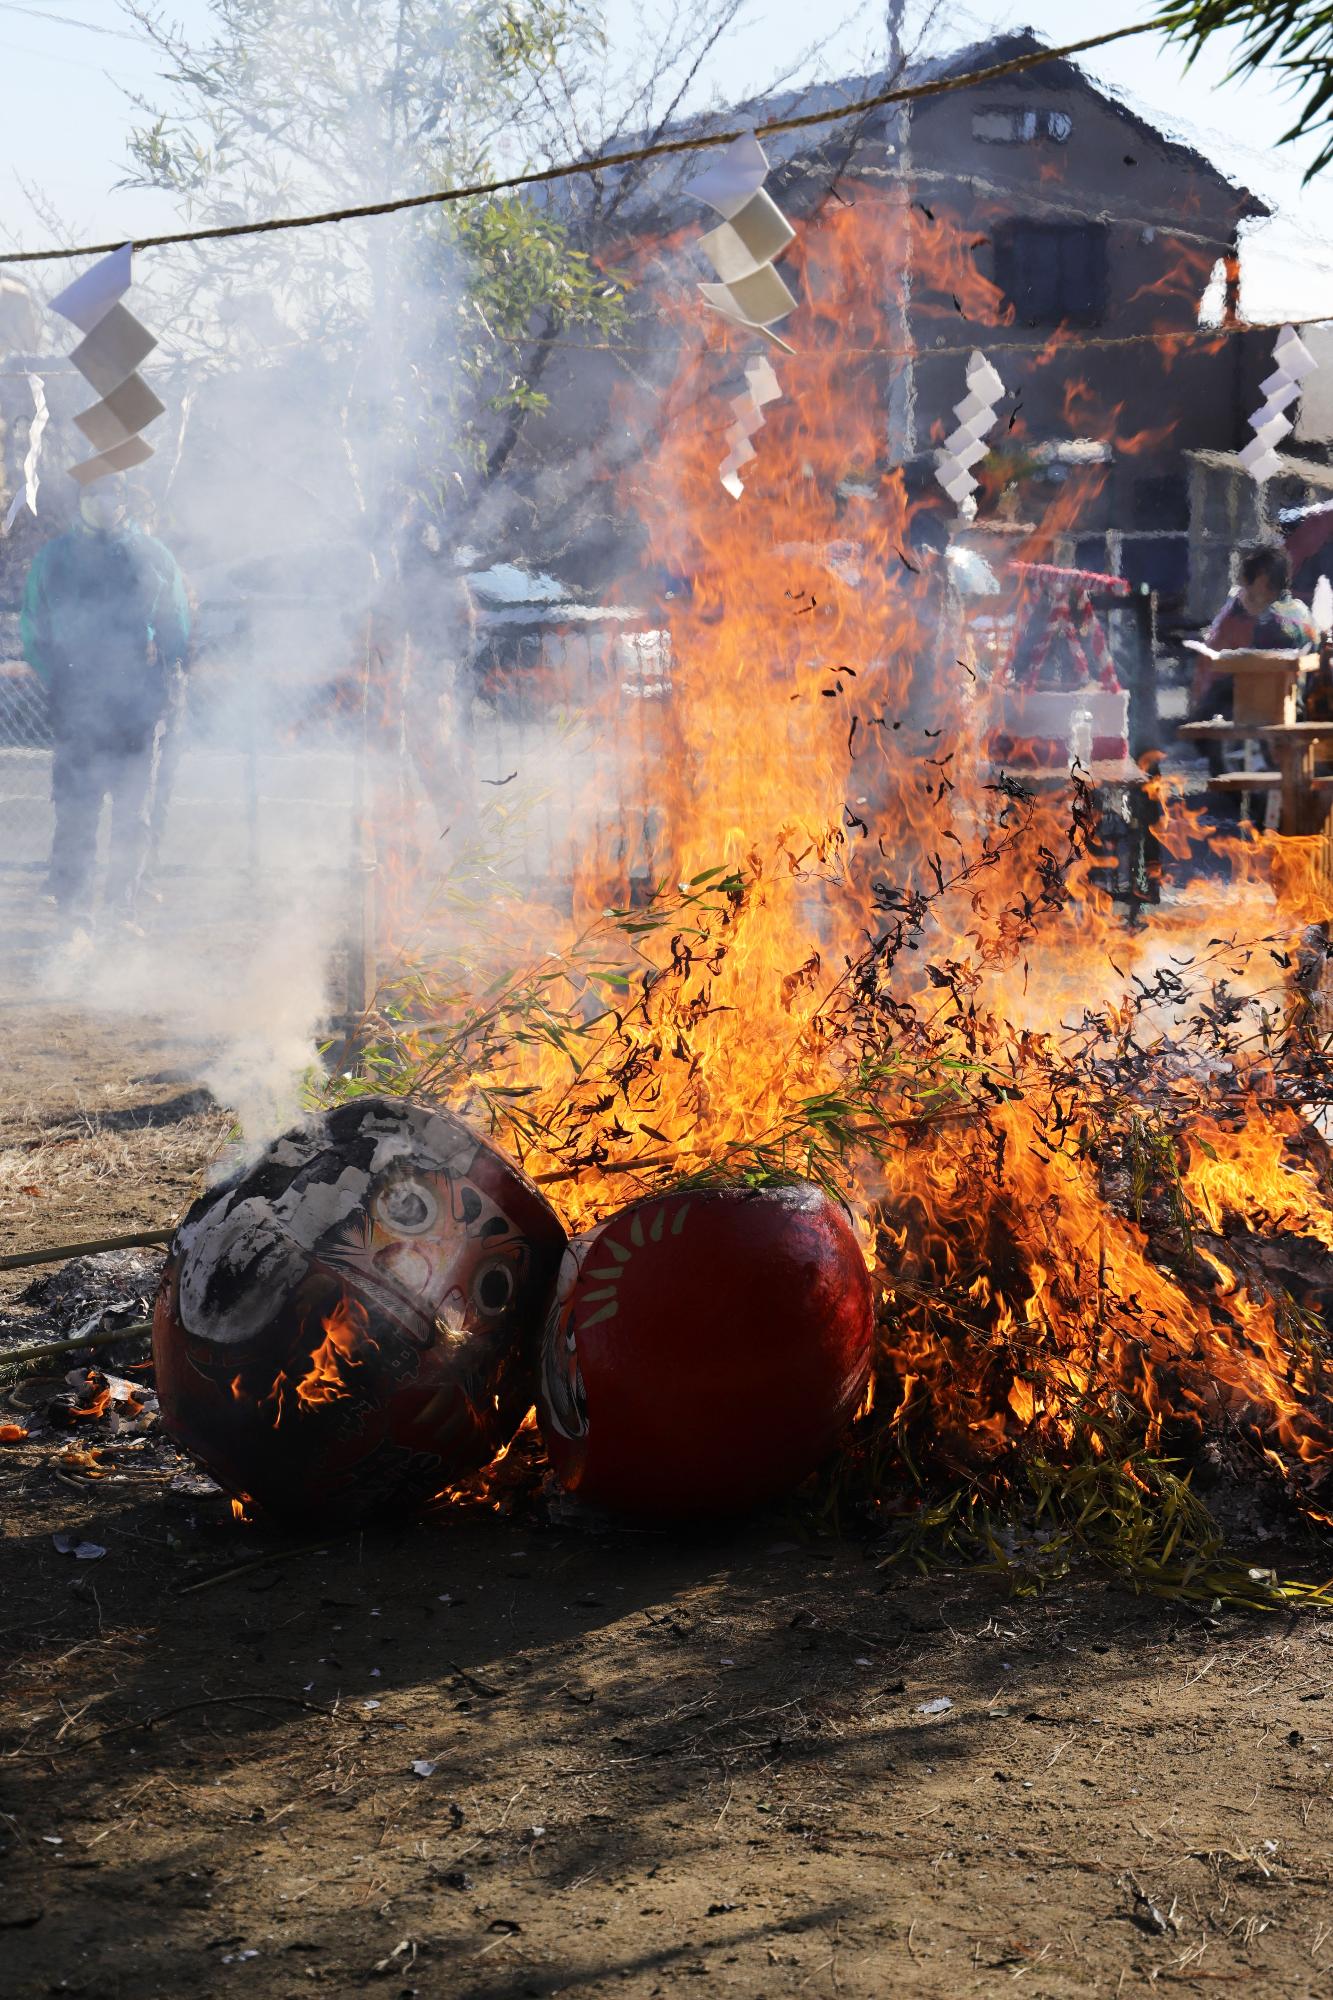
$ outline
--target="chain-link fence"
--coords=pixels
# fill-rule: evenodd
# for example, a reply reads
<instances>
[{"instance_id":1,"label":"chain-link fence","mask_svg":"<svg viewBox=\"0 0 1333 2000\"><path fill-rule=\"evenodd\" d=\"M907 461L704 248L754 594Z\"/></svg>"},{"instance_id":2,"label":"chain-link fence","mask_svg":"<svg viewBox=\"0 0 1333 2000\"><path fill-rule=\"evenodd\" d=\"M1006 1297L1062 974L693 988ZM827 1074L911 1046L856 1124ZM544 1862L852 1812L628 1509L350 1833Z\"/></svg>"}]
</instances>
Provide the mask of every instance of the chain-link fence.
<instances>
[{"instance_id":1,"label":"chain-link fence","mask_svg":"<svg viewBox=\"0 0 1333 2000\"><path fill-rule=\"evenodd\" d=\"M254 883L309 866L356 869L364 852L353 821L368 825L381 862L392 865L398 848L428 855L447 830L471 831L470 820L503 845L506 873L542 886L568 882L591 847L631 880L651 877L659 865L666 811L662 799L671 680L663 634L534 634L532 645L486 646L449 701L403 702L400 690L361 686L355 672L325 686L306 674L263 675L241 648L196 663L180 733L164 754L161 871L193 875L242 874ZM50 850L52 738L44 686L19 657L18 615L0 615L0 870L40 877Z\"/></svg>"},{"instance_id":2,"label":"chain-link fence","mask_svg":"<svg viewBox=\"0 0 1333 2000\"><path fill-rule=\"evenodd\" d=\"M477 654L450 690L372 684L343 663L336 681L305 669L297 620L287 649L257 655L237 633L195 662L181 732L163 760L167 801L158 870L198 879L236 874L256 885L314 867L355 877L371 857L387 875L444 868L473 835L495 846L495 864L507 880L560 900L588 867L633 898L671 866L677 800L689 789L689 760L677 713L670 641L665 631L604 620L484 632ZM9 663L0 667L0 868L39 874L49 852L51 743L42 685L16 658L17 619L12 620ZM710 743L707 763L717 817L744 826L754 810L744 731L734 744ZM786 767L799 789L805 761L823 754L801 707L773 704Z\"/></svg>"},{"instance_id":3,"label":"chain-link fence","mask_svg":"<svg viewBox=\"0 0 1333 2000\"><path fill-rule=\"evenodd\" d=\"M329 865L336 850L349 847L353 782L347 747L327 740L300 743L281 731L261 744L255 732L219 741L206 719L186 713L180 738L166 761L161 866L168 871L200 875L241 872L252 879L288 867L304 853ZM53 822L51 799L52 736L44 685L16 655L18 617L0 615L0 867L5 873L42 875L50 851Z\"/></svg>"},{"instance_id":4,"label":"chain-link fence","mask_svg":"<svg viewBox=\"0 0 1333 2000\"><path fill-rule=\"evenodd\" d=\"M50 838L50 780L51 738L45 693L37 678L23 663L0 658L0 854L8 865L28 863L45 853Z\"/></svg>"}]
</instances>

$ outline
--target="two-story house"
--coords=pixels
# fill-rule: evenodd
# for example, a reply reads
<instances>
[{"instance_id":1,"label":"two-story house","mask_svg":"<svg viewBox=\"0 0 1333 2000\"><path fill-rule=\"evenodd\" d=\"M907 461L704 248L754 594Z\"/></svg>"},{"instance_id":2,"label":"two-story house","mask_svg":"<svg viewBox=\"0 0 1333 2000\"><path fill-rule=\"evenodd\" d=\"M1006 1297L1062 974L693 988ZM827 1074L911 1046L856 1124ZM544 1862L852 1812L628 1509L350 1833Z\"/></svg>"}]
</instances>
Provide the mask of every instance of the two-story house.
<instances>
[{"instance_id":1,"label":"two-story house","mask_svg":"<svg viewBox=\"0 0 1333 2000\"><path fill-rule=\"evenodd\" d=\"M804 238L820 230L833 201L894 203L902 220L897 266L874 271L889 337L882 360L856 359L882 411L884 462L923 461L948 425L969 350L979 346L992 358L1009 392L983 476L982 519L1041 520L1072 479L1080 489L1051 557L1149 584L1177 609L1185 603L1189 544L1189 453L1237 448L1270 344L1239 331L1241 226L1270 212L1196 150L1168 137L1069 61L1056 60L955 90L950 81L1040 51L1041 41L1025 29L910 67L905 82L947 86L912 102L763 139L772 165L769 187ZM550 413L532 422L510 468L510 490L532 495L525 514L535 554L594 586L614 574L625 524L596 484L639 445L626 415L670 375L678 322L663 319L651 275L635 294L623 358L614 344L581 354L575 341L553 356L544 379ZM665 161L638 185L616 220L623 236L671 244L662 282L689 284L712 275L680 245L708 216L682 194L699 161ZM747 103L720 114L720 130L857 102L885 87L873 74ZM567 464L576 501L544 521L540 494L561 488L552 468ZM799 313L786 326L799 343ZM956 254L939 254L946 234Z\"/></svg>"}]
</instances>

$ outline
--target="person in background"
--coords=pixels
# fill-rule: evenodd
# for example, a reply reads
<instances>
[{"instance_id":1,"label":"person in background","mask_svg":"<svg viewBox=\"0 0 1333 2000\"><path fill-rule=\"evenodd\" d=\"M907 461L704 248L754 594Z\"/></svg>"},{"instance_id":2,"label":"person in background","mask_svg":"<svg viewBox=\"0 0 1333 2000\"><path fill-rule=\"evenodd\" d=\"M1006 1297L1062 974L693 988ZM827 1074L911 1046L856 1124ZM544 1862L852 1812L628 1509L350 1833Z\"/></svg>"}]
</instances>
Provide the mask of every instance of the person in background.
<instances>
[{"instance_id":1,"label":"person in background","mask_svg":"<svg viewBox=\"0 0 1333 2000\"><path fill-rule=\"evenodd\" d=\"M53 740L52 797L55 819L48 887L62 916L78 930L91 924L98 829L103 799L111 800L110 857L104 892L104 906L132 927L148 839L158 747L175 691L183 678L189 638L188 610L181 573L169 551L128 519L124 479L108 476L83 493L78 524L41 548L28 573L22 610L24 656L46 687Z\"/></svg>"},{"instance_id":2,"label":"person in background","mask_svg":"<svg viewBox=\"0 0 1333 2000\"><path fill-rule=\"evenodd\" d=\"M1278 544L1260 542L1240 550L1237 560L1238 584L1208 628L1204 641L1215 650L1314 650L1319 637L1309 608L1290 593L1291 571L1286 551ZM1200 720L1232 714L1231 677L1214 671L1206 661L1197 660L1191 699L1191 719Z\"/></svg>"}]
</instances>

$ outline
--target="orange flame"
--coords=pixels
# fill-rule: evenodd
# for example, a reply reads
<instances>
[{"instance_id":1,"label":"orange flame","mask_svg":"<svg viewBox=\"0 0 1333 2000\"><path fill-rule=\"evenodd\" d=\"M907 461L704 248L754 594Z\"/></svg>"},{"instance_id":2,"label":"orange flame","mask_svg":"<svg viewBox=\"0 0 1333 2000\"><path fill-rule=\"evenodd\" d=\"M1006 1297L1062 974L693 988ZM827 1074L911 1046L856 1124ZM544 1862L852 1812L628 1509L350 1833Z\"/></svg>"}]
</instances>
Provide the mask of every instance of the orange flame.
<instances>
[{"instance_id":1,"label":"orange flame","mask_svg":"<svg viewBox=\"0 0 1333 2000\"><path fill-rule=\"evenodd\" d=\"M1250 1256L1250 1238L1280 1230L1333 1248L1332 1184L1301 1112L1289 961L1304 925L1333 918L1323 843L1250 834L1209 841L1226 886L1196 878L1130 929L1099 885L1096 816L1083 793L1006 790L987 756L994 700L935 558L910 539L924 496L891 459L885 420L903 317L883 308L886 275L911 269L913 298L976 343L1010 316L956 223L856 190L855 205L826 212L794 254L808 303L790 325L795 346L739 506L717 484L728 403L744 353L716 326L688 353L629 497L651 534L650 563L689 581L666 608L673 693L652 724L651 793L638 807L656 876L692 886L677 930L655 955L651 922L625 966L628 987L575 1076L558 1036L509 1039L456 1094L459 1105L522 1103L509 1136L531 1172L558 1184L569 1222L584 1227L648 1186L744 1158L809 1172L813 1103L827 1130L849 1096L881 1143L846 1163L883 1296L878 1405L863 1417L970 1475L1001 1464L1016 1447L1112 1453L1126 1412L1154 1447L1225 1423L1282 1461L1313 1469L1333 1455L1333 1419L1323 1361ZM591 799L573 896L579 925L633 901L642 848ZM1104 479L1100 468L1065 479L1033 533L991 540L990 553L1056 561ZM294 1391L305 1404L343 1393L362 1330L343 1317ZM1152 779L1162 849L1183 859L1208 832L1204 821ZM1072 379L1069 418L1114 441L1118 418ZM1063 361L1056 337L1010 362L1011 378ZM1159 450L1164 431L1118 440L1121 451Z\"/></svg>"},{"instance_id":2,"label":"orange flame","mask_svg":"<svg viewBox=\"0 0 1333 2000\"><path fill-rule=\"evenodd\" d=\"M111 1388L104 1378L99 1378L98 1372L90 1368L87 1372L86 1385L89 1394L86 1402L72 1406L69 1412L71 1417L80 1420L97 1420L105 1414L111 1403Z\"/></svg>"},{"instance_id":3,"label":"orange flame","mask_svg":"<svg viewBox=\"0 0 1333 2000\"><path fill-rule=\"evenodd\" d=\"M287 1418L322 1408L354 1393L354 1375L378 1346L369 1333L369 1315L360 1301L345 1292L332 1310L320 1321L323 1337L313 1351L305 1371L294 1378L286 1369L279 1371L263 1402L273 1404L275 1429ZM242 1377L237 1377L230 1387L234 1396L248 1394Z\"/></svg>"},{"instance_id":4,"label":"orange flame","mask_svg":"<svg viewBox=\"0 0 1333 2000\"><path fill-rule=\"evenodd\" d=\"M347 1396L349 1373L366 1360L366 1349L375 1350L377 1344L370 1338L368 1313L360 1301L345 1293L335 1308L322 1321L324 1338L312 1355L308 1372L294 1385L297 1403L306 1408L314 1408Z\"/></svg>"}]
</instances>

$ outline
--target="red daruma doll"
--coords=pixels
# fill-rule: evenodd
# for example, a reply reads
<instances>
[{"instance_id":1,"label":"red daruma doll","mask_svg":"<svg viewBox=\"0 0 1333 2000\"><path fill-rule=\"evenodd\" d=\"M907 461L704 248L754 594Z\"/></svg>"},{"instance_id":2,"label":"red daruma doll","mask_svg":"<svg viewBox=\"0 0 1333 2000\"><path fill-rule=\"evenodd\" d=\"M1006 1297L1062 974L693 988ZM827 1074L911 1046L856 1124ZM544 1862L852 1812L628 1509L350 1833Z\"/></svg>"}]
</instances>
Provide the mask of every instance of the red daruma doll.
<instances>
[{"instance_id":1,"label":"red daruma doll","mask_svg":"<svg viewBox=\"0 0 1333 2000\"><path fill-rule=\"evenodd\" d=\"M519 1170L454 1117L427 1105L368 1097L332 1110L274 1142L250 1167L194 1204L174 1238L154 1319L154 1359L162 1416L168 1430L230 1492L276 1516L347 1522L411 1509L486 1462L510 1439L535 1397L538 1339L566 1236L552 1209Z\"/></svg>"},{"instance_id":2,"label":"red daruma doll","mask_svg":"<svg viewBox=\"0 0 1333 2000\"><path fill-rule=\"evenodd\" d=\"M556 1475L571 1494L609 1508L667 1517L740 1510L788 1492L816 1467L855 1412L867 1381L872 1349L873 1299L864 1258L844 1213L817 1186L803 1183L763 1189L727 1187L674 1192L639 1202L568 1245L543 1339L539 1417Z\"/></svg>"}]
</instances>

